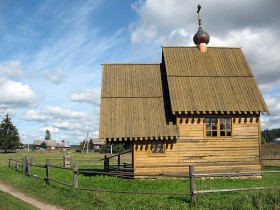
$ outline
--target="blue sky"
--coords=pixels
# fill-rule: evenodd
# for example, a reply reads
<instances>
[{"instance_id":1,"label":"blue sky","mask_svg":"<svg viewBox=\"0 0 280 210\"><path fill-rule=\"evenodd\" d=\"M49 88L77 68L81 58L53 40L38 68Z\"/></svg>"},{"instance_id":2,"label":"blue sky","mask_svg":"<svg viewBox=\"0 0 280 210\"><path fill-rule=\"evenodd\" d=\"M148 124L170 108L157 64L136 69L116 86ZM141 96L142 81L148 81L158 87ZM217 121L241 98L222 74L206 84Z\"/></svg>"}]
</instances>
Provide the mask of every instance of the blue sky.
<instances>
[{"instance_id":1,"label":"blue sky","mask_svg":"<svg viewBox=\"0 0 280 210\"><path fill-rule=\"evenodd\" d=\"M192 37L197 29L197 18L196 9L197 3L202 4L202 18L203 28L211 35L210 46L235 46L242 47L271 112L271 116L262 116L262 122L263 128L274 128L279 127L280 113L280 45L279 41L280 33L279 12L280 4L278 0L263 1L259 0L231 0L227 1L217 0L210 1L180 0L92 0L88 1L84 0L1 0L0 5L0 93L0 113L2 117L7 113L11 115L13 123L18 127L22 143L32 143L34 139L44 139L45 129L50 129L53 139L70 141L72 143L78 143L86 137L88 131L91 138L98 136L100 96L102 63L149 62L161 62L161 46L168 45L176 45L193 46Z\"/></svg>"}]
</instances>

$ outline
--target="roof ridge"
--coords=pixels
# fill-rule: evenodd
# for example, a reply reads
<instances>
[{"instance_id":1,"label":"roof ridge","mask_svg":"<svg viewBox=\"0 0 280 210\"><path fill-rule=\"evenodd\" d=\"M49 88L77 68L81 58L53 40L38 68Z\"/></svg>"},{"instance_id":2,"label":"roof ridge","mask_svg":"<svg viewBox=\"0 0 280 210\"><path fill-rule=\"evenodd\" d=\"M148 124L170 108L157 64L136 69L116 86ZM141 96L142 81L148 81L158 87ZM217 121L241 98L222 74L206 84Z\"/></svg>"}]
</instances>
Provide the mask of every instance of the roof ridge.
<instances>
[{"instance_id":1,"label":"roof ridge","mask_svg":"<svg viewBox=\"0 0 280 210\"><path fill-rule=\"evenodd\" d=\"M158 63L104 63L100 65L157 65L162 64L160 62Z\"/></svg>"},{"instance_id":2,"label":"roof ridge","mask_svg":"<svg viewBox=\"0 0 280 210\"><path fill-rule=\"evenodd\" d=\"M197 46L159 46L162 48L197 48ZM233 49L240 49L243 47L231 47L217 46L207 46L207 48L218 48Z\"/></svg>"}]
</instances>

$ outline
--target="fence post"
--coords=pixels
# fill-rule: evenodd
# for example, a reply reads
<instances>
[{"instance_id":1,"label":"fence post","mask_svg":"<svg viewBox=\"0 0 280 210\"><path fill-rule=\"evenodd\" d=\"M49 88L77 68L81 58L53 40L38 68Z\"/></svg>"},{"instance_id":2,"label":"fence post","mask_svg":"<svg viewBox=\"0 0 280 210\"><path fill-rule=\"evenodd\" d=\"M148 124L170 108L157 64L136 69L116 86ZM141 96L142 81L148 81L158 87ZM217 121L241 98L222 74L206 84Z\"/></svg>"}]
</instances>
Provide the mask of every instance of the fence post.
<instances>
[{"instance_id":1,"label":"fence post","mask_svg":"<svg viewBox=\"0 0 280 210\"><path fill-rule=\"evenodd\" d=\"M194 171L194 167L193 165L189 165L189 169L190 185L191 201L191 203L195 203L196 201L195 185L195 180Z\"/></svg>"},{"instance_id":2,"label":"fence post","mask_svg":"<svg viewBox=\"0 0 280 210\"><path fill-rule=\"evenodd\" d=\"M11 158L9 158L8 168L9 167L10 169L11 165Z\"/></svg>"},{"instance_id":3,"label":"fence post","mask_svg":"<svg viewBox=\"0 0 280 210\"><path fill-rule=\"evenodd\" d=\"M104 171L107 172L109 171L109 159L106 154L104 157Z\"/></svg>"},{"instance_id":4,"label":"fence post","mask_svg":"<svg viewBox=\"0 0 280 210\"><path fill-rule=\"evenodd\" d=\"M63 158L63 166L66 168L71 168L71 158L72 160L71 156L67 155L69 156L64 155Z\"/></svg>"},{"instance_id":5,"label":"fence post","mask_svg":"<svg viewBox=\"0 0 280 210\"><path fill-rule=\"evenodd\" d=\"M16 158L16 171L18 171L18 158Z\"/></svg>"},{"instance_id":6,"label":"fence post","mask_svg":"<svg viewBox=\"0 0 280 210\"><path fill-rule=\"evenodd\" d=\"M46 162L46 166L45 164L46 170L46 174L45 181L47 185L49 185L50 171L50 159L47 159Z\"/></svg>"},{"instance_id":7,"label":"fence post","mask_svg":"<svg viewBox=\"0 0 280 210\"><path fill-rule=\"evenodd\" d=\"M118 167L120 167L120 155L118 155Z\"/></svg>"},{"instance_id":8,"label":"fence post","mask_svg":"<svg viewBox=\"0 0 280 210\"><path fill-rule=\"evenodd\" d=\"M28 156L25 156L26 165L25 172L26 175L30 175L29 174L30 165Z\"/></svg>"},{"instance_id":9,"label":"fence post","mask_svg":"<svg viewBox=\"0 0 280 210\"><path fill-rule=\"evenodd\" d=\"M22 157L22 175L26 174L25 173L26 167L26 157L24 157L26 156Z\"/></svg>"},{"instance_id":10,"label":"fence post","mask_svg":"<svg viewBox=\"0 0 280 210\"><path fill-rule=\"evenodd\" d=\"M74 172L73 183L74 188L78 188L78 164L76 163L74 163L73 174Z\"/></svg>"}]
</instances>

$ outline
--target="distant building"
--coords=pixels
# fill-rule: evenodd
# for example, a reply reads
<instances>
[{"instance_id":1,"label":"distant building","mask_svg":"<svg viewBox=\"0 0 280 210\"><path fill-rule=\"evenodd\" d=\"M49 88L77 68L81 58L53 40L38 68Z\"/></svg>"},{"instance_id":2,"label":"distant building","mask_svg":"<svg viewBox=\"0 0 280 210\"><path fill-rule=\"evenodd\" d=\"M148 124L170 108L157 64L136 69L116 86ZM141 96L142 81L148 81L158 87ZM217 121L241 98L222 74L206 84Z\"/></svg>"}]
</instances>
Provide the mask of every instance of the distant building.
<instances>
[{"instance_id":1,"label":"distant building","mask_svg":"<svg viewBox=\"0 0 280 210\"><path fill-rule=\"evenodd\" d=\"M41 145L44 141L46 144L46 150L57 150L55 149L64 150L69 150L70 148L70 142L64 142L66 141L58 142L55 140L34 140L33 142L35 149L35 150L39 150L41 147Z\"/></svg>"},{"instance_id":2,"label":"distant building","mask_svg":"<svg viewBox=\"0 0 280 210\"><path fill-rule=\"evenodd\" d=\"M276 138L275 141L276 144L280 144L280 138Z\"/></svg>"},{"instance_id":3,"label":"distant building","mask_svg":"<svg viewBox=\"0 0 280 210\"><path fill-rule=\"evenodd\" d=\"M104 139L94 138L90 138L89 145L90 149L93 150L98 150L101 148L99 147L105 144L105 140Z\"/></svg>"}]
</instances>

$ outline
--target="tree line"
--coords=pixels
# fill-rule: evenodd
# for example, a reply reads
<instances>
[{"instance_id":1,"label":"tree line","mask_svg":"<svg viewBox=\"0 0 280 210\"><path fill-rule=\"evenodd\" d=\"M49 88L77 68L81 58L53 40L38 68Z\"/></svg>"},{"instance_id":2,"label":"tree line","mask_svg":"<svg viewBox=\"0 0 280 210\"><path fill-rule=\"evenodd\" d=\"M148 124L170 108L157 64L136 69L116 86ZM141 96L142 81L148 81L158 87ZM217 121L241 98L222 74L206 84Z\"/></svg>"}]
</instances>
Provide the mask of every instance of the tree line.
<instances>
[{"instance_id":1,"label":"tree line","mask_svg":"<svg viewBox=\"0 0 280 210\"><path fill-rule=\"evenodd\" d=\"M269 130L267 129L261 132L262 134L262 143L274 143L276 138L280 138L280 128L275 128L277 129L273 129Z\"/></svg>"}]
</instances>

